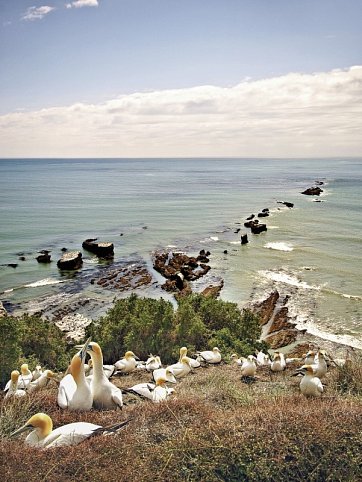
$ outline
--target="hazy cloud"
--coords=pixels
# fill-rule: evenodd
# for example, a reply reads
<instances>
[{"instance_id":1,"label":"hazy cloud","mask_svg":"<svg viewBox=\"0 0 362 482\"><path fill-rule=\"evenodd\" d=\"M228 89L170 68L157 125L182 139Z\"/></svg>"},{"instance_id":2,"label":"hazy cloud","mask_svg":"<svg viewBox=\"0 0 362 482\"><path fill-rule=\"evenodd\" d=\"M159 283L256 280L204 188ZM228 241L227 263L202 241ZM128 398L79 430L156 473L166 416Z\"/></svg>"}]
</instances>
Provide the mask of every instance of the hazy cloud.
<instances>
[{"instance_id":1,"label":"hazy cloud","mask_svg":"<svg viewBox=\"0 0 362 482\"><path fill-rule=\"evenodd\" d=\"M31 6L33 7L29 7L25 13L21 18L23 20L27 21L40 20L46 16L48 14L56 8L48 6L43 6L39 7Z\"/></svg>"},{"instance_id":2,"label":"hazy cloud","mask_svg":"<svg viewBox=\"0 0 362 482\"><path fill-rule=\"evenodd\" d=\"M90 7L99 7L98 0L77 0L66 4L66 8L70 8L75 7L73 8Z\"/></svg>"},{"instance_id":3,"label":"hazy cloud","mask_svg":"<svg viewBox=\"0 0 362 482\"><path fill-rule=\"evenodd\" d=\"M131 156L251 156L282 157L333 156L362 156L362 65L344 70L334 70L326 73L306 74L292 73L278 77L260 80L246 80L233 87L204 86L124 95L101 104L76 103L70 106L49 108L31 112L16 112L0 116L0 149L3 157L72 156L114 157Z\"/></svg>"}]
</instances>

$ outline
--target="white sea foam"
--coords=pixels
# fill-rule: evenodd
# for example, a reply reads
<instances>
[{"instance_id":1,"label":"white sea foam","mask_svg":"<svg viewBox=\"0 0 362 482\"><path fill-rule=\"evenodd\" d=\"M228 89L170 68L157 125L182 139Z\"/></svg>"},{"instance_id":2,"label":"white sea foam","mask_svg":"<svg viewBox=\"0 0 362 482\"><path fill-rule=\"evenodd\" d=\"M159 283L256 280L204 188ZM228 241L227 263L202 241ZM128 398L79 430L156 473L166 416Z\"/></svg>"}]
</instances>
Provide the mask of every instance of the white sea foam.
<instances>
[{"instance_id":1,"label":"white sea foam","mask_svg":"<svg viewBox=\"0 0 362 482\"><path fill-rule=\"evenodd\" d=\"M288 252L293 251L293 247L289 244L284 242L269 242L264 245L265 248L271 249L275 250Z\"/></svg>"},{"instance_id":2,"label":"white sea foam","mask_svg":"<svg viewBox=\"0 0 362 482\"><path fill-rule=\"evenodd\" d=\"M297 324L296 327L298 329L307 329L307 332L314 336L337 343L353 347L358 349L362 349L362 341L361 341L354 337L349 335L341 335L335 334L322 330L313 323L309 322L306 324Z\"/></svg>"},{"instance_id":3,"label":"white sea foam","mask_svg":"<svg viewBox=\"0 0 362 482\"><path fill-rule=\"evenodd\" d=\"M29 288L39 287L44 286L62 283L65 282L61 280L57 280L53 278L46 278L35 282L24 285L24 287Z\"/></svg>"},{"instance_id":4,"label":"white sea foam","mask_svg":"<svg viewBox=\"0 0 362 482\"><path fill-rule=\"evenodd\" d=\"M177 246L175 245L170 244L165 247L169 248L177 248Z\"/></svg>"},{"instance_id":5,"label":"white sea foam","mask_svg":"<svg viewBox=\"0 0 362 482\"><path fill-rule=\"evenodd\" d=\"M320 286L314 286L310 285L305 282L301 281L297 278L288 274L280 272L270 271L266 270L257 271L259 274L273 281L282 283L297 287L299 288L315 290L320 290Z\"/></svg>"},{"instance_id":6,"label":"white sea foam","mask_svg":"<svg viewBox=\"0 0 362 482\"><path fill-rule=\"evenodd\" d=\"M334 290L328 289L326 289L322 291L324 291L335 295L340 296L344 298L361 301L362 299L362 297L357 295L352 295L344 293L339 292Z\"/></svg>"},{"instance_id":7,"label":"white sea foam","mask_svg":"<svg viewBox=\"0 0 362 482\"><path fill-rule=\"evenodd\" d=\"M218 241L219 239L220 238L216 236L212 236L209 238L213 241Z\"/></svg>"}]
</instances>

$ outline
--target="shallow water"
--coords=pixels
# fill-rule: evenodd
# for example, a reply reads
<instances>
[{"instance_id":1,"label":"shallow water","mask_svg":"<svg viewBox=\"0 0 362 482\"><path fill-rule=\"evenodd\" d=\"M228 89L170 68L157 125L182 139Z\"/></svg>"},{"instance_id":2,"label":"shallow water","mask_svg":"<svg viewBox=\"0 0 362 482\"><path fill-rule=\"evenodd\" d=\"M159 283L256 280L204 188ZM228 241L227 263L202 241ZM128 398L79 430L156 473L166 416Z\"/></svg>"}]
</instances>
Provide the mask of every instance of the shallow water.
<instances>
[{"instance_id":1,"label":"shallow water","mask_svg":"<svg viewBox=\"0 0 362 482\"><path fill-rule=\"evenodd\" d=\"M362 347L361 286L361 238L362 224L359 213L361 204L362 160L350 159L268 160L250 159L156 159L0 160L0 217L1 221L0 252L0 298L11 311L36 309L44 296L54 296L55 304L61 299L66 304L68 295L89 297L100 302L113 299L115 292L107 293L89 283L93 271L104 268L93 255L83 251L84 264L80 273L70 276L60 273L55 265L63 247L80 250L83 239L96 237L115 243L115 262L142 262L150 267L153 251L170 246L193 253L203 248L211 250L211 272L207 282L220 277L224 279L223 298L243 304L276 287L284 294L292 294L290 305L302 326ZM259 235L249 234L249 243L241 247L239 228L246 233L242 223L250 213L256 213L267 206L272 212L266 220L268 231ZM315 179L325 181L321 202L314 202L315 198L301 195L301 191L314 184ZM50 265L39 265L35 258L40 249L50 249L53 261ZM141 293L152 296L160 296L160 290L154 285ZM292 201L296 206L290 210L276 201ZM89 305L90 315L95 316L101 311ZM8 267L8 263L18 263L16 268ZM25 262L18 259L20 254L26 257Z\"/></svg>"}]
</instances>

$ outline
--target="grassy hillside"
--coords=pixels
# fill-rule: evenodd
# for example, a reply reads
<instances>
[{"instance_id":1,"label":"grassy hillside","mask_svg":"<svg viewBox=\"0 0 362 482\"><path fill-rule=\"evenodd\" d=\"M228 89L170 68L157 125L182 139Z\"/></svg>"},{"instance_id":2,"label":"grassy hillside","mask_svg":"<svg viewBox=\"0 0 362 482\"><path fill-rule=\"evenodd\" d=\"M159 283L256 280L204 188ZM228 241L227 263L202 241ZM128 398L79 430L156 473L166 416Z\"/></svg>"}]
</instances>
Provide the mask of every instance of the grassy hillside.
<instances>
[{"instance_id":1,"label":"grassy hillside","mask_svg":"<svg viewBox=\"0 0 362 482\"><path fill-rule=\"evenodd\" d=\"M3 461L3 474L7 481L123 481L286 481L360 481L362 462L362 419L361 384L351 393L342 393L338 391L351 374L360 371L360 360L356 359L344 373L336 368L329 372L325 381L326 391L322 399L307 399L299 394L298 378L290 377L293 367L284 373L271 375L268 369L259 370L257 383L250 385L242 383L238 366L226 364L198 369L177 383L174 398L158 405L124 394L126 405L122 411L93 411L85 413L74 413L58 409L56 402L56 388L48 388L25 400L1 401L1 423L0 456ZM55 427L75 421L87 421L106 426L131 417L131 422L118 436L96 437L74 447L43 451L26 447L21 439L8 439L8 433L25 422L28 417L38 411L44 411L53 418ZM112 380L120 387L128 387L137 382L150 380L149 375L140 372Z\"/></svg>"}]
</instances>

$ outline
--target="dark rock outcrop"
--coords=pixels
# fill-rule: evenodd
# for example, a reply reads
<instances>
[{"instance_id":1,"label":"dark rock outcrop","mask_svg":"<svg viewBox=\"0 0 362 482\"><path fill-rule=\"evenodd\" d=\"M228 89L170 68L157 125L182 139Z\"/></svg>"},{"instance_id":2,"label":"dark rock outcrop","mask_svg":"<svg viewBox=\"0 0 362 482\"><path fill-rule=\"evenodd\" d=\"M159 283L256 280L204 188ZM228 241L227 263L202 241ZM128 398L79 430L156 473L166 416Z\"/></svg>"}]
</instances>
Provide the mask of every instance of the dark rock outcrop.
<instances>
[{"instance_id":1,"label":"dark rock outcrop","mask_svg":"<svg viewBox=\"0 0 362 482\"><path fill-rule=\"evenodd\" d=\"M294 207L294 203L284 201L280 202L282 201L277 201L277 203L282 204L288 207L288 208L292 208Z\"/></svg>"},{"instance_id":2,"label":"dark rock outcrop","mask_svg":"<svg viewBox=\"0 0 362 482\"><path fill-rule=\"evenodd\" d=\"M113 267L103 271L102 276L97 279L91 279L91 284L97 284L103 288L112 289L119 291L125 291L142 287L148 285L152 282L152 277L145 266L132 264L131 266Z\"/></svg>"},{"instance_id":3,"label":"dark rock outcrop","mask_svg":"<svg viewBox=\"0 0 362 482\"><path fill-rule=\"evenodd\" d=\"M36 259L38 262L39 263L50 263L51 261L51 257L50 252L46 250L39 251L40 255L36 257Z\"/></svg>"},{"instance_id":4,"label":"dark rock outcrop","mask_svg":"<svg viewBox=\"0 0 362 482\"><path fill-rule=\"evenodd\" d=\"M243 245L248 243L248 235L246 234L242 234L240 238L241 244Z\"/></svg>"},{"instance_id":5,"label":"dark rock outcrop","mask_svg":"<svg viewBox=\"0 0 362 482\"><path fill-rule=\"evenodd\" d=\"M207 264L209 260L208 256L210 255L210 251L201 250L196 258L194 257L190 257L183 253L167 252L155 255L153 266L155 270L167 279L162 288L168 291L176 291L188 292L192 289L188 286L188 282L197 280L206 274L211 269Z\"/></svg>"},{"instance_id":6,"label":"dark rock outcrop","mask_svg":"<svg viewBox=\"0 0 362 482\"><path fill-rule=\"evenodd\" d=\"M258 215L259 218L263 217L267 217L269 216L269 212L267 211L261 211L263 212L259 212Z\"/></svg>"},{"instance_id":7,"label":"dark rock outcrop","mask_svg":"<svg viewBox=\"0 0 362 482\"><path fill-rule=\"evenodd\" d=\"M323 191L320 187L316 186L312 187L311 187L302 192L302 194L306 195L319 196Z\"/></svg>"},{"instance_id":8,"label":"dark rock outcrop","mask_svg":"<svg viewBox=\"0 0 362 482\"><path fill-rule=\"evenodd\" d=\"M245 219L247 220L252 220L255 216L256 215L252 214L250 216Z\"/></svg>"},{"instance_id":9,"label":"dark rock outcrop","mask_svg":"<svg viewBox=\"0 0 362 482\"><path fill-rule=\"evenodd\" d=\"M7 266L15 269L18 265L17 263L8 263Z\"/></svg>"},{"instance_id":10,"label":"dark rock outcrop","mask_svg":"<svg viewBox=\"0 0 362 482\"><path fill-rule=\"evenodd\" d=\"M83 248L95 254L99 257L109 259L109 258L113 258L114 254L114 247L113 243L107 242L97 242L97 238L93 238L95 239L88 239L83 242L82 245Z\"/></svg>"},{"instance_id":11,"label":"dark rock outcrop","mask_svg":"<svg viewBox=\"0 0 362 482\"><path fill-rule=\"evenodd\" d=\"M260 319L260 324L263 325L267 324L271 317L275 309L278 300L280 296L278 291L276 290L271 292L269 296L265 299L259 302L253 304L252 311L258 315Z\"/></svg>"},{"instance_id":12,"label":"dark rock outcrop","mask_svg":"<svg viewBox=\"0 0 362 482\"><path fill-rule=\"evenodd\" d=\"M79 269L82 265L83 263L82 256L81 252L77 251L72 251L74 252L69 252L62 255L61 259L58 260L57 265L59 269L66 270L72 270Z\"/></svg>"},{"instance_id":13,"label":"dark rock outcrop","mask_svg":"<svg viewBox=\"0 0 362 482\"><path fill-rule=\"evenodd\" d=\"M264 231L267 231L267 227L266 224L257 224L253 223L255 224L251 225L251 232L254 234L258 234Z\"/></svg>"}]
</instances>

